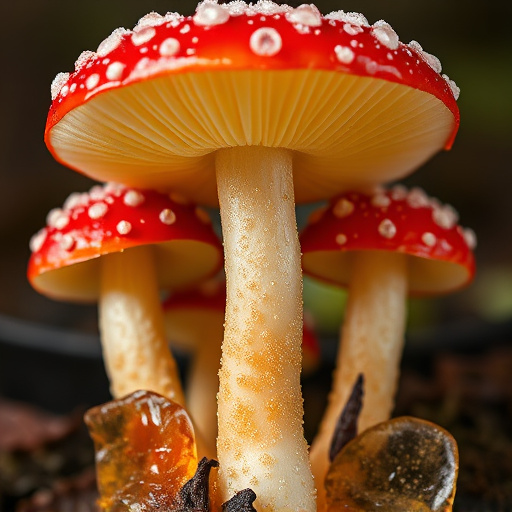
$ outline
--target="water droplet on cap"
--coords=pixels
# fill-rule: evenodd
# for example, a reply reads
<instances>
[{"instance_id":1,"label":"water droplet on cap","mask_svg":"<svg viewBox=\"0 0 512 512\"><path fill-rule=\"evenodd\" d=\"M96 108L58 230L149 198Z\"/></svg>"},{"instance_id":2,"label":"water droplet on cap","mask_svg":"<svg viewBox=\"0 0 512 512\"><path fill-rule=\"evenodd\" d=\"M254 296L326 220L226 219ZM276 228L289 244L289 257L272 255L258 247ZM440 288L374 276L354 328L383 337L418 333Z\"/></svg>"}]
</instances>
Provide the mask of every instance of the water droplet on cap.
<instances>
[{"instance_id":1,"label":"water droplet on cap","mask_svg":"<svg viewBox=\"0 0 512 512\"><path fill-rule=\"evenodd\" d=\"M134 207L138 206L143 203L145 199L144 195L140 192L135 190L131 190L127 191L123 198L123 203L128 206Z\"/></svg>"},{"instance_id":2,"label":"water droplet on cap","mask_svg":"<svg viewBox=\"0 0 512 512\"><path fill-rule=\"evenodd\" d=\"M102 217L107 213L108 209L108 205L102 202L100 202L92 205L88 208L88 216L92 219L98 219Z\"/></svg>"},{"instance_id":3,"label":"water droplet on cap","mask_svg":"<svg viewBox=\"0 0 512 512\"><path fill-rule=\"evenodd\" d=\"M70 74L68 73L58 73L52 82L51 87L51 96L52 100L55 100L59 94L61 90L64 85L69 80Z\"/></svg>"},{"instance_id":4,"label":"water droplet on cap","mask_svg":"<svg viewBox=\"0 0 512 512\"><path fill-rule=\"evenodd\" d=\"M168 225L172 225L176 220L176 216L174 212L170 209L166 208L161 211L159 215L159 218L162 223Z\"/></svg>"},{"instance_id":5,"label":"water droplet on cap","mask_svg":"<svg viewBox=\"0 0 512 512\"><path fill-rule=\"evenodd\" d=\"M262 56L274 56L282 49L282 40L280 34L274 28L268 27L263 27L258 29L251 35L250 42L250 49L256 54Z\"/></svg>"},{"instance_id":6,"label":"water droplet on cap","mask_svg":"<svg viewBox=\"0 0 512 512\"><path fill-rule=\"evenodd\" d=\"M378 229L379 234L385 238L389 239L393 238L396 234L397 233L397 229L394 223L389 219L385 219L379 224Z\"/></svg>"},{"instance_id":7,"label":"water droplet on cap","mask_svg":"<svg viewBox=\"0 0 512 512\"><path fill-rule=\"evenodd\" d=\"M343 64L348 64L352 63L355 57L355 55L353 51L350 47L338 45L335 48L336 57L339 62Z\"/></svg>"},{"instance_id":8,"label":"water droplet on cap","mask_svg":"<svg viewBox=\"0 0 512 512\"><path fill-rule=\"evenodd\" d=\"M132 226L130 222L123 220L118 223L116 227L116 231L121 235L125 235L129 234L132 229Z\"/></svg>"}]
</instances>

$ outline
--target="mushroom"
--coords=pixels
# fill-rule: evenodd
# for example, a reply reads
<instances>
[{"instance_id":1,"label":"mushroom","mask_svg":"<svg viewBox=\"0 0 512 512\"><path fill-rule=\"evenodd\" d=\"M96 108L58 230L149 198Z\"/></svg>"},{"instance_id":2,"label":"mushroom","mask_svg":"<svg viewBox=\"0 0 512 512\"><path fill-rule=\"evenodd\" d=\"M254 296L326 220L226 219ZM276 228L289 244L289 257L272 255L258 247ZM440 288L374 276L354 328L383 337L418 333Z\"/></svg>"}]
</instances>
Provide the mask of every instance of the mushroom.
<instances>
[{"instance_id":1,"label":"mushroom","mask_svg":"<svg viewBox=\"0 0 512 512\"><path fill-rule=\"evenodd\" d=\"M335 285L350 286L344 322L341 331L337 363L327 409L311 448L311 459L315 478L322 482L328 468L328 450L337 419L350 394L353 383L361 372L365 378L365 401L359 420L359 427L361 431L389 418L392 410L404 337L407 294L430 295L452 292L468 284L474 278L475 266L473 251L476 242L474 233L457 225L458 217L453 208L428 197L422 189L414 188L409 191L405 187L396 186L388 190L381 189L371 194L352 192L341 195L331 201L328 208L313 213L313 218L301 234L304 273ZM319 490L319 500L323 494L323 490Z\"/></svg>"},{"instance_id":2,"label":"mushroom","mask_svg":"<svg viewBox=\"0 0 512 512\"><path fill-rule=\"evenodd\" d=\"M300 388L302 321L302 284L294 198L299 202L325 199L349 187L368 186L404 176L443 148L450 148L459 124L456 85L439 71L438 60L415 45L401 44L392 28L381 20L370 26L363 15L339 11L323 17L313 4L294 8L264 0L252 5L239 0L224 5L208 0L199 4L193 16L147 14L133 30L117 29L93 52L86 52L77 60L75 72L58 74L52 85L53 98L44 139L55 158L70 167L101 181L120 181L132 186L174 190L199 204L220 205L224 243L227 286L226 324L220 377L218 458L220 490L225 499L249 486L258 494L257 508L315 510L315 494L302 427L302 400Z\"/></svg>"},{"instance_id":3,"label":"mushroom","mask_svg":"<svg viewBox=\"0 0 512 512\"><path fill-rule=\"evenodd\" d=\"M202 439L208 446L210 453L216 453L215 445L217 436L217 395L219 387L218 377L221 355L221 345L223 337L226 297L224 282L217 280L210 280L197 288L179 293L172 294L163 302L165 328L167 337L172 346L187 352L193 352L186 385L187 409L201 435Z\"/></svg>"},{"instance_id":4,"label":"mushroom","mask_svg":"<svg viewBox=\"0 0 512 512\"><path fill-rule=\"evenodd\" d=\"M207 215L191 205L178 204L166 195L154 191L133 189L111 184L93 187L89 193L78 193L70 195L63 207L52 210L47 216L47 225L31 239L32 254L28 266L28 278L36 290L54 299L81 302L98 301L101 338L107 372L110 378L112 395L119 398L139 389L157 392L182 405L184 401L176 363L167 345L159 294L161 288L181 288L194 284L218 271L222 263L222 251L220 243L212 229Z\"/></svg>"},{"instance_id":5,"label":"mushroom","mask_svg":"<svg viewBox=\"0 0 512 512\"><path fill-rule=\"evenodd\" d=\"M216 398L219 388L218 374L221 357L221 345L223 337L226 299L225 281L214 279L201 284L198 288L171 294L163 303L165 324L167 336L173 348L193 353L186 386L186 394L187 408L211 453L215 453L215 446L217 435L217 402ZM320 352L318 341L312 328L306 320L306 314L303 329L302 355L303 374L310 374L318 367Z\"/></svg>"}]
</instances>

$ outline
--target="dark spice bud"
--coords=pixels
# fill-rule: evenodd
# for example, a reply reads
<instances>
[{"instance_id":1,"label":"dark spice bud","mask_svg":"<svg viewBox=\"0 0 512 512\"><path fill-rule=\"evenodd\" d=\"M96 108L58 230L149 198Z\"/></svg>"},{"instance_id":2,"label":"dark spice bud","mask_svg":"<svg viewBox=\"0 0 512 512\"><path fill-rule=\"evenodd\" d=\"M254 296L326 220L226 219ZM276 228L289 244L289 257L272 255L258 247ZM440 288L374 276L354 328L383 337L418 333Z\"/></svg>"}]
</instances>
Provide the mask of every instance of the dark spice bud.
<instances>
[{"instance_id":1,"label":"dark spice bud","mask_svg":"<svg viewBox=\"0 0 512 512\"><path fill-rule=\"evenodd\" d=\"M249 488L238 492L229 500L222 505L222 512L256 512L256 509L252 505L256 498L255 492Z\"/></svg>"},{"instance_id":2,"label":"dark spice bud","mask_svg":"<svg viewBox=\"0 0 512 512\"><path fill-rule=\"evenodd\" d=\"M184 485L177 495L172 508L173 512L209 512L210 508L209 493L209 476L212 467L218 467L218 461L204 457L199 462L195 475L188 481Z\"/></svg>"},{"instance_id":3,"label":"dark spice bud","mask_svg":"<svg viewBox=\"0 0 512 512\"><path fill-rule=\"evenodd\" d=\"M357 436L357 424L363 403L364 387L364 378L363 374L359 374L357 379L354 385L350 396L337 422L331 443L329 454L330 461L332 462L336 456L347 443Z\"/></svg>"}]
</instances>

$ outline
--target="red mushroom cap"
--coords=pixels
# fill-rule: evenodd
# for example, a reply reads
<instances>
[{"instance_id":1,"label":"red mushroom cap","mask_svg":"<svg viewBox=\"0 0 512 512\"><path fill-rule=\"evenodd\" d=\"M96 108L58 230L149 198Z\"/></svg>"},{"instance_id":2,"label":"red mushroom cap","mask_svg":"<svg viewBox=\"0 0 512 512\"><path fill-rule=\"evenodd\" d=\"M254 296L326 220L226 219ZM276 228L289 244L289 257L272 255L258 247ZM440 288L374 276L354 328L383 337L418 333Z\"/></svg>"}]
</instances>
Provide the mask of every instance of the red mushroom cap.
<instances>
[{"instance_id":1,"label":"red mushroom cap","mask_svg":"<svg viewBox=\"0 0 512 512\"><path fill-rule=\"evenodd\" d=\"M221 313L221 317L224 318L226 302L226 293L225 282L217 279L212 279L203 283L198 287L170 294L164 301L163 306L164 311L171 311L183 309L209 310Z\"/></svg>"},{"instance_id":2,"label":"red mushroom cap","mask_svg":"<svg viewBox=\"0 0 512 512\"><path fill-rule=\"evenodd\" d=\"M302 362L302 371L303 375L308 375L314 372L319 367L321 360L321 354L320 345L313 326L313 322L308 313L305 310L304 315L303 329L302 352L303 359Z\"/></svg>"},{"instance_id":3,"label":"red mushroom cap","mask_svg":"<svg viewBox=\"0 0 512 512\"><path fill-rule=\"evenodd\" d=\"M328 208L315 212L311 221L301 234L304 272L310 275L334 284L349 285L351 260L353 251L394 251L413 256L409 261L409 290L411 294L434 294L452 291L469 283L474 277L475 263L472 249L476 246L476 239L473 232L458 225L458 215L451 206L440 204L437 200L429 198L421 189L416 188L409 190L397 185L389 191L380 190L370 195L354 192L344 194L331 201Z\"/></svg>"},{"instance_id":4,"label":"red mushroom cap","mask_svg":"<svg viewBox=\"0 0 512 512\"><path fill-rule=\"evenodd\" d=\"M30 283L42 293L57 299L83 301L94 301L99 297L99 258L103 255L141 245L154 244L158 279L161 287L176 288L191 285L217 272L222 264L222 247L212 228L207 213L190 204L178 203L167 195L148 190L138 190L112 184L93 187L89 193L78 193L70 195L63 208L56 208L49 213L47 219L48 225L37 233L31 240L32 253L27 272Z\"/></svg>"},{"instance_id":5,"label":"red mushroom cap","mask_svg":"<svg viewBox=\"0 0 512 512\"><path fill-rule=\"evenodd\" d=\"M167 335L172 345L186 351L196 350L198 344L211 341L221 342L225 316L226 296L225 282L214 278L203 283L197 287L173 293L163 302L164 319ZM203 339L207 332L213 339ZM216 335L220 335L220 339L216 339Z\"/></svg>"},{"instance_id":6,"label":"red mushroom cap","mask_svg":"<svg viewBox=\"0 0 512 512\"><path fill-rule=\"evenodd\" d=\"M213 151L234 146L258 145L289 148L295 152L296 201L308 201L333 195L348 187L376 184L398 178L418 167L440 149L450 147L459 126L458 87L444 74L438 59L424 51L415 40L407 45L400 42L394 30L382 20L370 25L362 14L339 11L323 17L313 4L294 8L263 0L251 6L239 0L224 5L208 0L199 4L195 15L188 18L172 12L163 17L153 12L142 18L133 30L117 29L93 51L84 52L76 62L74 73L59 73L52 85L52 101L44 137L51 152L62 163L101 181L115 181L146 188L172 188L200 203L217 204Z\"/></svg>"}]
</instances>

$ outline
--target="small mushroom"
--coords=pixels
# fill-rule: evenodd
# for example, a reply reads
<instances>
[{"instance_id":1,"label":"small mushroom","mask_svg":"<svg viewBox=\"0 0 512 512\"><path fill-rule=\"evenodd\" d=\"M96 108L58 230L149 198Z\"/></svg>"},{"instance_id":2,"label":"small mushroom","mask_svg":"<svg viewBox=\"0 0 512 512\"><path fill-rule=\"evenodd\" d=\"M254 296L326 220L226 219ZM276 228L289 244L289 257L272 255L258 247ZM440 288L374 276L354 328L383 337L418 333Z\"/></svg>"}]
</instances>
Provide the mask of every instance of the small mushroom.
<instances>
[{"instance_id":1,"label":"small mushroom","mask_svg":"<svg viewBox=\"0 0 512 512\"><path fill-rule=\"evenodd\" d=\"M302 426L303 407L300 387L302 322L302 288L300 258L294 203L328 198L350 187L370 186L407 175L438 151L450 147L459 126L458 89L418 45L401 44L392 28L382 20L370 26L363 15L339 11L323 17L313 4L294 8L265 0L252 4L238 1L222 4L209 0L200 3L193 16L147 14L133 30L117 29L93 52L85 52L77 61L74 72L58 74L52 86L53 101L47 121L45 140L56 160L100 181L120 181L132 186L174 190L199 204L220 205L224 244L227 287L226 323L219 391L219 485L225 501L244 488L251 487L258 497L257 506L271 510L292 509L314 511L315 493Z\"/></svg>"},{"instance_id":2,"label":"small mushroom","mask_svg":"<svg viewBox=\"0 0 512 512\"><path fill-rule=\"evenodd\" d=\"M222 338L223 340L226 297L225 282L214 278L193 289L171 294L163 303L166 332L172 346L185 352L193 353L186 386L186 395L187 409L193 419L197 430L201 432L203 441L208 445L209 453L215 453L215 446L217 435L217 395L219 388L218 372L220 367ZM318 366L320 357L319 345L315 333L305 316L302 350L303 375L311 374Z\"/></svg>"},{"instance_id":3,"label":"small mushroom","mask_svg":"<svg viewBox=\"0 0 512 512\"><path fill-rule=\"evenodd\" d=\"M458 216L453 208L428 197L421 189L408 190L399 185L389 190L379 190L372 194L349 192L331 201L329 207L316 213L301 235L304 273L332 284L350 287L344 322L341 330L337 364L328 406L311 449L311 459L315 478L322 482L328 467L328 450L337 419L359 373L365 376L365 400L359 421L359 429L363 430L389 418L392 411L404 338L406 311L406 301L408 294L429 296L454 291L468 284L474 278L475 268L473 249L476 243L473 231L458 226ZM323 492L319 488L319 501Z\"/></svg>"},{"instance_id":4,"label":"small mushroom","mask_svg":"<svg viewBox=\"0 0 512 512\"><path fill-rule=\"evenodd\" d=\"M222 261L221 245L203 213L198 213L195 207L176 203L166 195L154 191L133 189L111 184L93 187L89 193L72 194L61 208L52 210L47 217L47 225L31 239L32 254L28 266L28 278L36 290L54 299L78 302L98 302L100 330L105 362L113 396L118 398L140 389L157 392L183 405L183 395L175 361L168 348L158 289L179 289L195 284L217 272Z\"/></svg>"},{"instance_id":5,"label":"small mushroom","mask_svg":"<svg viewBox=\"0 0 512 512\"><path fill-rule=\"evenodd\" d=\"M219 387L218 374L221 357L221 346L223 337L226 297L225 282L217 280L211 280L192 290L171 294L163 303L166 334L172 346L193 354L186 385L187 408L210 453L214 454L217 435L217 395Z\"/></svg>"}]
</instances>

